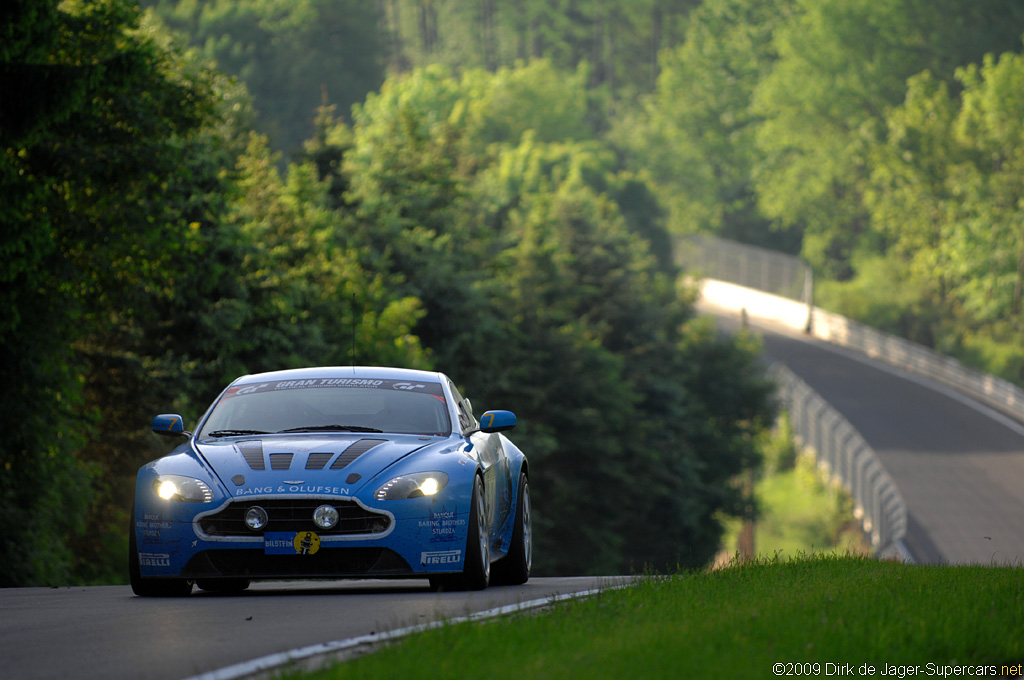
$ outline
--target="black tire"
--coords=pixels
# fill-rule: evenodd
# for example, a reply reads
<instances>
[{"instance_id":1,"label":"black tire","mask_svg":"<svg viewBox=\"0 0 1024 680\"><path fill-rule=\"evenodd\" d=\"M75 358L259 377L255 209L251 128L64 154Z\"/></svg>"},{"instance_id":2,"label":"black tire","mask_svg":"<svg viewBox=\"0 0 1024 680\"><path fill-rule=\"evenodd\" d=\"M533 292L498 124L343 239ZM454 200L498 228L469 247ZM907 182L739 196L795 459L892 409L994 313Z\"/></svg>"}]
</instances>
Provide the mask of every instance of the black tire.
<instances>
[{"instance_id":1,"label":"black tire","mask_svg":"<svg viewBox=\"0 0 1024 680\"><path fill-rule=\"evenodd\" d=\"M491 584L520 585L528 581L532 566L532 509L530 498L528 479L525 473L520 473L513 532L509 551L505 557L493 565Z\"/></svg>"},{"instance_id":2,"label":"black tire","mask_svg":"<svg viewBox=\"0 0 1024 680\"><path fill-rule=\"evenodd\" d=\"M430 578L431 587L435 590L481 590L488 587L491 572L489 538L487 528L484 522L486 515L484 504L484 491L482 479L478 475L474 482L467 536L464 566L461 574L437 576Z\"/></svg>"},{"instance_id":3,"label":"black tire","mask_svg":"<svg viewBox=\"0 0 1024 680\"><path fill-rule=\"evenodd\" d=\"M224 594L235 594L240 593L247 589L251 584L250 579L240 578L219 578L217 579L196 579L196 586L200 589L208 592L212 592Z\"/></svg>"},{"instance_id":4,"label":"black tire","mask_svg":"<svg viewBox=\"0 0 1024 680\"><path fill-rule=\"evenodd\" d=\"M135 512L133 507L130 515L129 536L129 553L128 557L130 582L133 592L139 597L182 597L190 594L193 587L193 581L184 579L147 579L142 577L139 564L135 523Z\"/></svg>"}]
</instances>

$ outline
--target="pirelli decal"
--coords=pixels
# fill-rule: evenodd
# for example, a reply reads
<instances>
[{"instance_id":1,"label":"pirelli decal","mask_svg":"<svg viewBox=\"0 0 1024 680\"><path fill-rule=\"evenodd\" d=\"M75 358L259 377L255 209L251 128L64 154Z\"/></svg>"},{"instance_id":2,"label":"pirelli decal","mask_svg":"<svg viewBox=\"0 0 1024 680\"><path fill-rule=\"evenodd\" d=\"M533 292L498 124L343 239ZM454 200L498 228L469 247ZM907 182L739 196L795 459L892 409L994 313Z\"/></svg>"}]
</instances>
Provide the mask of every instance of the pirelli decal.
<instances>
[{"instance_id":1,"label":"pirelli decal","mask_svg":"<svg viewBox=\"0 0 1024 680\"><path fill-rule=\"evenodd\" d=\"M425 566L444 565L449 565L461 563L461 550L448 550L450 551L421 552L421 565Z\"/></svg>"},{"instance_id":2,"label":"pirelli decal","mask_svg":"<svg viewBox=\"0 0 1024 680\"><path fill-rule=\"evenodd\" d=\"M140 567L141 566L164 567L170 566L170 554L138 553Z\"/></svg>"}]
</instances>

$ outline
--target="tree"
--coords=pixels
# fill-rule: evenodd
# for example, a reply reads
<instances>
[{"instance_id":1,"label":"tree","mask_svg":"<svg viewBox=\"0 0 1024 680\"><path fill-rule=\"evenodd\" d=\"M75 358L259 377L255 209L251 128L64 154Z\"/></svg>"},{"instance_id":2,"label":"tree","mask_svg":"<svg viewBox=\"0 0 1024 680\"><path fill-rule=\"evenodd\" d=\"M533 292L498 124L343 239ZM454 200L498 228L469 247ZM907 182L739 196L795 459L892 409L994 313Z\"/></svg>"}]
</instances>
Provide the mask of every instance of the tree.
<instances>
[{"instance_id":1,"label":"tree","mask_svg":"<svg viewBox=\"0 0 1024 680\"><path fill-rule=\"evenodd\" d=\"M753 109L753 95L758 84L777 56L772 41L774 30L787 19L791 3L742 0L708 0L693 11L682 46L662 52L656 91L643 99L639 108L618 118L611 139L629 151L638 171L648 177L668 214L669 229L676 233L712 232L731 239L792 252L799 249L799 232L783 232L758 211L753 174L759 158L754 138L761 119Z\"/></svg>"},{"instance_id":2,"label":"tree","mask_svg":"<svg viewBox=\"0 0 1024 680\"><path fill-rule=\"evenodd\" d=\"M872 190L868 202L872 216L891 244L886 256L900 265L910 287L922 290L928 305L942 314L917 312L918 324L928 327L927 340L1016 380L1024 360L1016 346L1022 320L1021 305L1024 283L1024 255L1020 197L1024 191L1020 178L1024 156L1024 140L1014 122L1022 112L1021 84L1024 80L1024 62L1019 54L1007 53L957 71L959 98L953 95L949 86L926 73L911 79L905 102L888 115L888 137L873 156Z\"/></svg>"},{"instance_id":3,"label":"tree","mask_svg":"<svg viewBox=\"0 0 1024 680\"><path fill-rule=\"evenodd\" d=\"M147 3L175 29L184 32L205 58L214 61L220 69L243 80L252 95L257 114L256 128L270 138L273 147L290 155L300 155L303 141L312 136L314 113L319 105L330 102L346 112L369 92L379 86L384 76L383 42L378 29L379 15L374 4L360 0L215 0L207 3L188 0L151 0Z\"/></svg>"},{"instance_id":4,"label":"tree","mask_svg":"<svg viewBox=\"0 0 1024 680\"><path fill-rule=\"evenodd\" d=\"M395 50L389 60L397 71L440 63L454 69L483 69L491 72L532 60L546 59L565 73L576 71L585 62L588 66L589 86L604 87L625 98L652 89L657 73L658 50L679 44L689 11L700 4L695 0L647 0L628 2L601 0L515 0L507 3L490 0L388 0L380 3L384 32Z\"/></svg>"},{"instance_id":5,"label":"tree","mask_svg":"<svg viewBox=\"0 0 1024 680\"><path fill-rule=\"evenodd\" d=\"M902 101L908 77L928 70L938 79L953 83L955 67L979 60L986 51L1018 48L1024 21L1024 6L1009 0L923 2L919 0L846 0L824 3L801 0L788 22L773 34L779 59L757 87L755 111L765 119L758 129L757 142L764 159L755 170L759 206L765 215L790 228L804 229L803 254L816 269L840 280L851 276L853 252L859 248L874 250L882 247L864 204L870 148L882 138L886 113Z\"/></svg>"},{"instance_id":6,"label":"tree","mask_svg":"<svg viewBox=\"0 0 1024 680\"><path fill-rule=\"evenodd\" d=\"M139 26L140 15L126 2L111 0L78 6L55 2L15 4L4 31L20 37L3 45L4 92L24 92L4 122L0 184L5 201L0 211L3 261L2 348L6 435L0 453L0 508L18 533L6 535L0 550L0 581L5 585L68 583L74 562L70 547L94 508L94 481L103 468L86 450L99 409L90 400L100 356L111 357L131 341L136 315L145 314L138 302L147 289L160 285L174 258L190 248L175 202L180 184L169 179L182 170L182 152L216 110L210 94L217 77L200 66L184 67L166 47L156 26ZM52 97L52 88L38 88L39 79L68 87L68 98Z\"/></svg>"},{"instance_id":7,"label":"tree","mask_svg":"<svg viewBox=\"0 0 1024 680\"><path fill-rule=\"evenodd\" d=\"M628 223L614 198L637 191L632 177L623 173L616 155L572 115L578 95L572 80L561 88L550 87L551 65L540 62L493 74L474 70L457 78L438 66L392 79L357 112L342 164L347 201L362 231L427 311L416 331L442 367L460 379L477 404L510 404L523 422L515 437L539 472L533 480L539 571L550 573L613 573L649 564L661 569L703 563L714 553L720 531L714 512L735 510L728 480L757 455L743 434L757 431L771 414L767 383L757 380L753 350L712 339L709 329L689 324L694 311L653 259L640 227L653 228L646 213L636 209ZM705 386L717 369L734 370L746 361L749 368L729 394ZM512 118L503 103L511 91L520 107ZM688 367L695 356L709 367L706 374ZM731 413L746 413L744 424L731 425ZM618 499L614 515L607 513L609 496ZM638 549L625 559L628 544Z\"/></svg>"}]
</instances>

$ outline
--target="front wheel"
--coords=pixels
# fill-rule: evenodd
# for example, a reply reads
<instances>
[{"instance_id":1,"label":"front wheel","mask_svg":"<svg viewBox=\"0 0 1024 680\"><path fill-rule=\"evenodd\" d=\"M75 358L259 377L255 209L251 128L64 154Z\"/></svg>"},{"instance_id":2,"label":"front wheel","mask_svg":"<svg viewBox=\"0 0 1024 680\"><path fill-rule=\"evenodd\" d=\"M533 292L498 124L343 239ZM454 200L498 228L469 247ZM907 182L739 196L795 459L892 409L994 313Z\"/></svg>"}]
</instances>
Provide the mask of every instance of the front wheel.
<instances>
[{"instance_id":1,"label":"front wheel","mask_svg":"<svg viewBox=\"0 0 1024 680\"><path fill-rule=\"evenodd\" d=\"M530 495L528 479L525 473L520 474L513 532L510 547L506 556L494 565L492 580L493 584L518 585L525 583L529 578L532 566L532 524Z\"/></svg>"},{"instance_id":2,"label":"front wheel","mask_svg":"<svg viewBox=\"0 0 1024 680\"><path fill-rule=\"evenodd\" d=\"M481 590L487 588L490 580L491 567L490 562L489 535L486 524L486 517L483 482L479 476L475 477L471 506L463 572L459 574L431 577L429 582L434 590Z\"/></svg>"}]
</instances>

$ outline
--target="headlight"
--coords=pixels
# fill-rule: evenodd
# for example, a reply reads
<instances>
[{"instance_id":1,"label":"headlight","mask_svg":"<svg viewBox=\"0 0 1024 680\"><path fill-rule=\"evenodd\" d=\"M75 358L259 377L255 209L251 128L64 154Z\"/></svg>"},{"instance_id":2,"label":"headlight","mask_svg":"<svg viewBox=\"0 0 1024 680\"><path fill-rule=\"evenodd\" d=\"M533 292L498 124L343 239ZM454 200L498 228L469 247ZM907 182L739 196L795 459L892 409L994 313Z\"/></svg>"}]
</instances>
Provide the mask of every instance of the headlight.
<instances>
[{"instance_id":1,"label":"headlight","mask_svg":"<svg viewBox=\"0 0 1024 680\"><path fill-rule=\"evenodd\" d=\"M379 488L375 493L375 498L382 501L386 500L407 499L434 495L446 486L449 477L443 472L424 472L406 475L394 478Z\"/></svg>"},{"instance_id":2,"label":"headlight","mask_svg":"<svg viewBox=\"0 0 1024 680\"><path fill-rule=\"evenodd\" d=\"M213 493L209 486L201 480L177 475L159 475L153 483L154 492L162 499L183 502L201 503L210 502L213 498Z\"/></svg>"},{"instance_id":3,"label":"headlight","mask_svg":"<svg viewBox=\"0 0 1024 680\"><path fill-rule=\"evenodd\" d=\"M251 506L246 512L244 516L244 520L247 527L254 531L259 531L265 528L269 520L267 512L261 506Z\"/></svg>"},{"instance_id":4,"label":"headlight","mask_svg":"<svg viewBox=\"0 0 1024 680\"><path fill-rule=\"evenodd\" d=\"M338 510L334 507L330 505L321 505L314 511L313 520L316 525L322 529L332 529L338 524L340 517Z\"/></svg>"}]
</instances>

